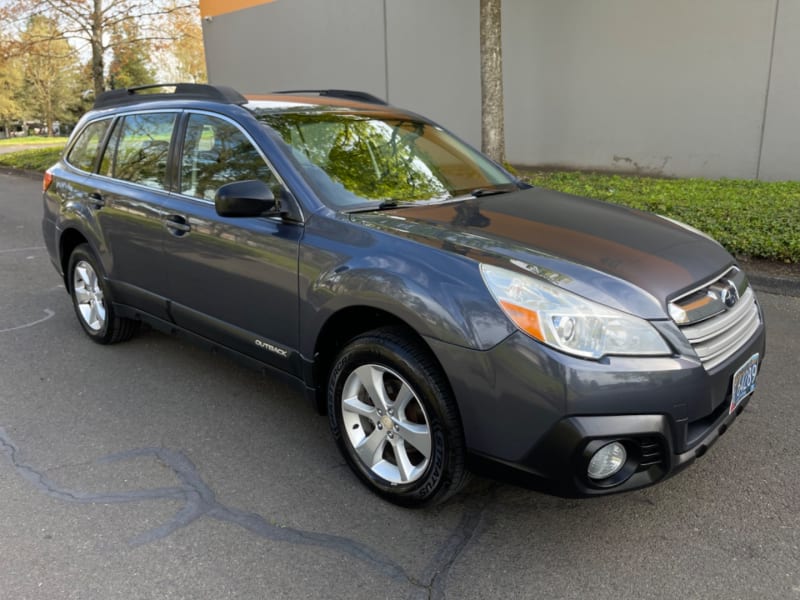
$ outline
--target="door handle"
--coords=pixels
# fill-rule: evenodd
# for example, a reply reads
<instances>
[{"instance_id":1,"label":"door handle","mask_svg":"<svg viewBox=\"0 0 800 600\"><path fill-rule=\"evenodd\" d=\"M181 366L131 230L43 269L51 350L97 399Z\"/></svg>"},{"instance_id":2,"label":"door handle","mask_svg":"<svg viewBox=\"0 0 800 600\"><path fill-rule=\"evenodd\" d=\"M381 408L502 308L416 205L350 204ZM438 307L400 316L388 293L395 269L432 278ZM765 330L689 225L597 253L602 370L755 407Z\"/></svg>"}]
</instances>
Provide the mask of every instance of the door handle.
<instances>
[{"instance_id":1,"label":"door handle","mask_svg":"<svg viewBox=\"0 0 800 600\"><path fill-rule=\"evenodd\" d=\"M96 209L100 209L105 206L105 201L102 195L98 192L93 192L88 195L90 202L91 206Z\"/></svg>"},{"instance_id":2,"label":"door handle","mask_svg":"<svg viewBox=\"0 0 800 600\"><path fill-rule=\"evenodd\" d=\"M179 236L184 235L190 231L191 227L186 218L179 215L170 215L166 217L165 226L172 235Z\"/></svg>"}]
</instances>

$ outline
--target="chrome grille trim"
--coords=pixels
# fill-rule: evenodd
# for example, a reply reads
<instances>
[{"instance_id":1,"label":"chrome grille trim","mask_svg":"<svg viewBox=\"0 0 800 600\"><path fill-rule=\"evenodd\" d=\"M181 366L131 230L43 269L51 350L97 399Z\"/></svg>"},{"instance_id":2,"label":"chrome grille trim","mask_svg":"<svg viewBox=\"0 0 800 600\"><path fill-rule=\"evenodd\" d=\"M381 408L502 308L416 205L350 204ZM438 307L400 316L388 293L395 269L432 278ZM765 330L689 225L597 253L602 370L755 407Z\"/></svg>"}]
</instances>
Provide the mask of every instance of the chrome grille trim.
<instances>
[{"instance_id":1,"label":"chrome grille trim","mask_svg":"<svg viewBox=\"0 0 800 600\"><path fill-rule=\"evenodd\" d=\"M761 322L757 303L752 289L748 286L734 307L698 323L680 326L681 330L696 352L706 370L710 371L725 361L738 351L752 336L757 330Z\"/></svg>"},{"instance_id":2,"label":"chrome grille trim","mask_svg":"<svg viewBox=\"0 0 800 600\"><path fill-rule=\"evenodd\" d=\"M727 329L734 326L744 315L751 307L754 302L754 295L749 288L743 296L732 309L701 322L694 325L688 325L683 327L684 332L693 344L705 341L710 338L717 336L720 329Z\"/></svg>"},{"instance_id":3,"label":"chrome grille trim","mask_svg":"<svg viewBox=\"0 0 800 600\"><path fill-rule=\"evenodd\" d=\"M672 300L668 306L669 314L679 326L692 325L726 312L730 308L729 300L735 295L734 302L741 298L749 287L749 282L743 271L734 266L722 275L695 288Z\"/></svg>"}]
</instances>

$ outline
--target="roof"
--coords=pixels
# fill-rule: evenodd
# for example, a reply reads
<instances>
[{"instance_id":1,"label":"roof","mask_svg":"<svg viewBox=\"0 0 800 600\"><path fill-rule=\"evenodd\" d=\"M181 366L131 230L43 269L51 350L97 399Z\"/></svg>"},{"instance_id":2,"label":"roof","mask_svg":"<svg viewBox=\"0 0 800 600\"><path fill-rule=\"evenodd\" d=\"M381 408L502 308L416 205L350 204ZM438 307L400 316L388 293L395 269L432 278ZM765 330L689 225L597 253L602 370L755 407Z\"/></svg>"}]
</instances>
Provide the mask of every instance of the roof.
<instances>
[{"instance_id":1,"label":"roof","mask_svg":"<svg viewBox=\"0 0 800 600\"><path fill-rule=\"evenodd\" d=\"M288 108L302 106L317 106L323 104L327 106L342 106L356 108L387 106L385 101L369 93L357 91L336 89L279 91L268 95L248 95L247 97L230 87L206 84L176 83L166 83L111 90L99 95L95 101L93 109L109 108L126 105L175 100L198 100L237 105L249 104L253 108Z\"/></svg>"}]
</instances>

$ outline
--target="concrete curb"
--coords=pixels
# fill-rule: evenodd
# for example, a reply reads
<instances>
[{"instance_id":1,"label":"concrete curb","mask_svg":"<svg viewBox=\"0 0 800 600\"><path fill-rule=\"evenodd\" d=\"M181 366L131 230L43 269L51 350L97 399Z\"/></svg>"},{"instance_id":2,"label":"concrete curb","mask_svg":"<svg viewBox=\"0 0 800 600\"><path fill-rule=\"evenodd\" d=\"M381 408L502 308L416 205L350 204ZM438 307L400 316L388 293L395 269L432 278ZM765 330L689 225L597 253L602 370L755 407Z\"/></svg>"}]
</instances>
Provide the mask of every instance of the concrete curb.
<instances>
[{"instance_id":1,"label":"concrete curb","mask_svg":"<svg viewBox=\"0 0 800 600\"><path fill-rule=\"evenodd\" d=\"M786 296L800 297L800 275L796 278L789 278L760 273L757 271L747 271L748 278L755 289L760 292Z\"/></svg>"},{"instance_id":2,"label":"concrete curb","mask_svg":"<svg viewBox=\"0 0 800 600\"><path fill-rule=\"evenodd\" d=\"M5 175L14 176L18 176L41 181L43 177L43 172L32 170L21 169L17 168L0 165L0 173Z\"/></svg>"}]
</instances>

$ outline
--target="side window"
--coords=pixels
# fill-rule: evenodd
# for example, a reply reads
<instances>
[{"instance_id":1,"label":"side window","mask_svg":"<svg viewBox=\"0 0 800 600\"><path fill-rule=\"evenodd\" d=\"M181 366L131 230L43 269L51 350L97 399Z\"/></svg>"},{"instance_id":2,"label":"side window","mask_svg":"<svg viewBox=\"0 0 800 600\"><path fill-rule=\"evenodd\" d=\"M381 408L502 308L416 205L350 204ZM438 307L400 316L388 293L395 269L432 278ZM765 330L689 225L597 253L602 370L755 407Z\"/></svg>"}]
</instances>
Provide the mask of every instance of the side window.
<instances>
[{"instance_id":1,"label":"side window","mask_svg":"<svg viewBox=\"0 0 800 600\"><path fill-rule=\"evenodd\" d=\"M120 128L114 156L110 166L113 177L154 188L165 189L166 185L167 161L172 133L177 113L147 113L125 116ZM108 169L108 160L104 156L103 167Z\"/></svg>"},{"instance_id":2,"label":"side window","mask_svg":"<svg viewBox=\"0 0 800 600\"><path fill-rule=\"evenodd\" d=\"M98 174L113 177L114 156L115 158L122 122L121 118L114 126L99 165Z\"/></svg>"},{"instance_id":3,"label":"side window","mask_svg":"<svg viewBox=\"0 0 800 600\"><path fill-rule=\"evenodd\" d=\"M72 147L67 158L68 162L75 167L84 171L91 172L93 171L99 149L111 121L110 119L104 119L90 123L85 127Z\"/></svg>"},{"instance_id":4,"label":"side window","mask_svg":"<svg viewBox=\"0 0 800 600\"><path fill-rule=\"evenodd\" d=\"M222 119L202 114L191 114L188 122L181 160L181 177L180 190L183 194L206 200L213 201L217 189L224 184L238 181L256 179L262 180L274 188L277 194L277 179L256 149L242 132L236 126Z\"/></svg>"}]
</instances>

